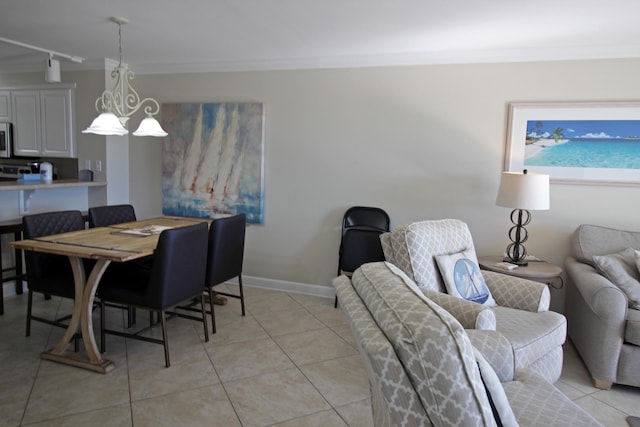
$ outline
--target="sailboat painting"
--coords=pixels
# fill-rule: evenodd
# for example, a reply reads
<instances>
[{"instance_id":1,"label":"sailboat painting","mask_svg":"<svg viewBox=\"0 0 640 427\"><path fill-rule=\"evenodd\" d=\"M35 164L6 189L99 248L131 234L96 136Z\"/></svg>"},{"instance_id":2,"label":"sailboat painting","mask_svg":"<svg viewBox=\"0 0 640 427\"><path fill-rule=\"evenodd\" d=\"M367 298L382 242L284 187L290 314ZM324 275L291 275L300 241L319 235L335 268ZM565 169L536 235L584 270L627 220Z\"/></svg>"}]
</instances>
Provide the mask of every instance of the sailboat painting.
<instances>
[{"instance_id":1,"label":"sailboat painting","mask_svg":"<svg viewBox=\"0 0 640 427\"><path fill-rule=\"evenodd\" d=\"M263 132L264 126L264 103L164 103L162 107L162 126L169 134L164 143L163 156L163 214L170 215L212 218L222 215L246 214L248 223L263 224L264 188L263 172L264 154Z\"/></svg>"},{"instance_id":2,"label":"sailboat painting","mask_svg":"<svg viewBox=\"0 0 640 427\"><path fill-rule=\"evenodd\" d=\"M483 304L489 299L490 294L487 288L482 275L477 266L470 260L466 258L461 258L456 261L454 269L454 281L457 291L461 297L467 300Z\"/></svg>"}]
</instances>

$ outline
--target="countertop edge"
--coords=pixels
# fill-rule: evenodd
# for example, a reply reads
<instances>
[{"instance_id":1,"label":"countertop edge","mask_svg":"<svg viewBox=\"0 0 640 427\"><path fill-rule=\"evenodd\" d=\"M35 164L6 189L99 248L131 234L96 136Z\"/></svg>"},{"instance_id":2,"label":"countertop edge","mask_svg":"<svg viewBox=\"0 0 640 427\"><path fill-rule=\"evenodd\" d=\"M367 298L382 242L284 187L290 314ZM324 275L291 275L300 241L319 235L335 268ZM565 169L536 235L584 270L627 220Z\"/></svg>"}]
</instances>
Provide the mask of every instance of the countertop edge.
<instances>
[{"instance_id":1,"label":"countertop edge","mask_svg":"<svg viewBox=\"0 0 640 427\"><path fill-rule=\"evenodd\" d=\"M62 188L79 187L92 187L107 186L107 181L82 181L71 179L68 180L55 180L51 183L33 182L24 182L6 181L0 182L0 191L16 191L27 190L50 189Z\"/></svg>"}]
</instances>

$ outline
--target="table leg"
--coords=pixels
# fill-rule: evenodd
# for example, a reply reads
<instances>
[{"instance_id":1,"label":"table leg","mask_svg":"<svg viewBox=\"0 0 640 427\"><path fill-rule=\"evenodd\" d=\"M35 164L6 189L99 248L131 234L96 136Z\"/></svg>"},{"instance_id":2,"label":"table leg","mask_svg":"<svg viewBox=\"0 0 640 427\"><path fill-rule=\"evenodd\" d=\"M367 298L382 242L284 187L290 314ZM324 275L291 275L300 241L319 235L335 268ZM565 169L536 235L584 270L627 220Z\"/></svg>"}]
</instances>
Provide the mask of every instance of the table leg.
<instances>
[{"instance_id":1,"label":"table leg","mask_svg":"<svg viewBox=\"0 0 640 427\"><path fill-rule=\"evenodd\" d=\"M92 311L95 293L99 282L110 261L103 259L98 260L92 270L89 278L85 282L85 273L82 258L69 256L74 276L75 290L74 310L65 334L54 348L41 354L41 358L103 373L107 373L115 367L110 360L102 359L95 340L92 322ZM67 346L80 327L84 345L87 353L87 357L66 351Z\"/></svg>"}]
</instances>

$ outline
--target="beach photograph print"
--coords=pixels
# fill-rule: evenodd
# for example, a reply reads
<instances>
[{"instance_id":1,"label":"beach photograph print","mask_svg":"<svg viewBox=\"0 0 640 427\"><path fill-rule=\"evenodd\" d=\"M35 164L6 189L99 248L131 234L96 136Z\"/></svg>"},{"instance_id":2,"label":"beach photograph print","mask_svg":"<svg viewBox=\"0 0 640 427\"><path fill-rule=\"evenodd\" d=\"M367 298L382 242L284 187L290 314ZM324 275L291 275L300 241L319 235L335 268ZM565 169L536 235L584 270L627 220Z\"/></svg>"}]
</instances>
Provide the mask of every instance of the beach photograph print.
<instances>
[{"instance_id":1,"label":"beach photograph print","mask_svg":"<svg viewBox=\"0 0 640 427\"><path fill-rule=\"evenodd\" d=\"M511 104L505 164L506 171L520 171L524 169L550 175L551 182L559 182L588 184L592 183L640 185L640 104L631 102L621 103L566 103L544 104Z\"/></svg>"},{"instance_id":2,"label":"beach photograph print","mask_svg":"<svg viewBox=\"0 0 640 427\"><path fill-rule=\"evenodd\" d=\"M263 224L264 188L263 175L264 145L263 141L264 107L263 103L162 103L162 126L169 134L165 141L163 151L163 214L170 215L209 218L245 213L248 223Z\"/></svg>"},{"instance_id":3,"label":"beach photograph print","mask_svg":"<svg viewBox=\"0 0 640 427\"><path fill-rule=\"evenodd\" d=\"M528 120L525 145L525 155L524 166L542 166L596 168L640 169L640 120Z\"/></svg>"}]
</instances>

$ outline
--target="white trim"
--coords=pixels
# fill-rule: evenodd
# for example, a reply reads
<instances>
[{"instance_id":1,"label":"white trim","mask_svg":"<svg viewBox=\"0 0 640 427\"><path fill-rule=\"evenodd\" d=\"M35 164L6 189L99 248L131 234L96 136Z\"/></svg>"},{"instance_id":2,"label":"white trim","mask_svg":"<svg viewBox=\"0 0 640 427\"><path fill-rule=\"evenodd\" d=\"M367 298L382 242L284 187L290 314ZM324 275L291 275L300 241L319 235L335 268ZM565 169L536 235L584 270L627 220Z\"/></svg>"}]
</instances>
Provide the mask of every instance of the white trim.
<instances>
[{"instance_id":1,"label":"white trim","mask_svg":"<svg viewBox=\"0 0 640 427\"><path fill-rule=\"evenodd\" d=\"M250 287L277 291L294 293L325 298L335 298L335 292L333 287L295 282L273 279L248 276L243 276L243 285L246 287ZM232 280L228 283L237 285L238 284L237 280Z\"/></svg>"},{"instance_id":2,"label":"white trim","mask_svg":"<svg viewBox=\"0 0 640 427\"><path fill-rule=\"evenodd\" d=\"M258 71L355 68L399 66L501 63L611 59L640 58L640 45L600 47L596 46L516 49L489 49L485 50L412 52L395 54L371 54L342 56L306 57L275 59L217 60L201 62L162 63L132 63L129 68L137 75L157 74ZM67 62L61 64L62 71L79 71L104 69L111 70L116 61L105 58L105 60L87 60L82 64ZM43 70L42 60L19 64L1 64L0 72L34 72Z\"/></svg>"}]
</instances>

